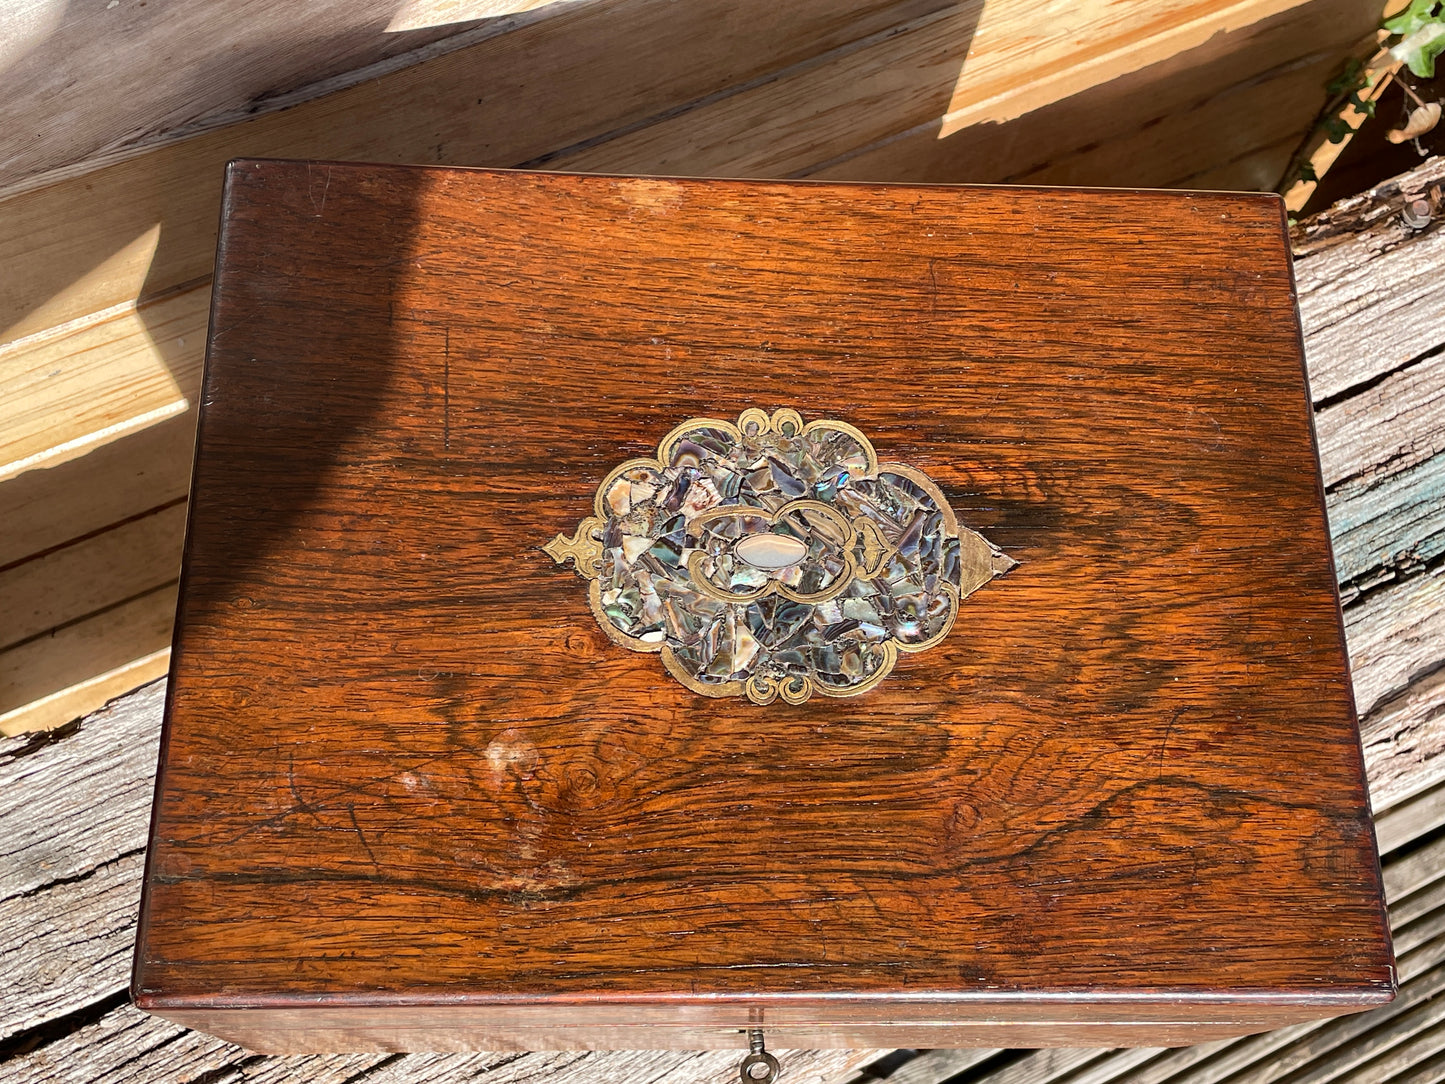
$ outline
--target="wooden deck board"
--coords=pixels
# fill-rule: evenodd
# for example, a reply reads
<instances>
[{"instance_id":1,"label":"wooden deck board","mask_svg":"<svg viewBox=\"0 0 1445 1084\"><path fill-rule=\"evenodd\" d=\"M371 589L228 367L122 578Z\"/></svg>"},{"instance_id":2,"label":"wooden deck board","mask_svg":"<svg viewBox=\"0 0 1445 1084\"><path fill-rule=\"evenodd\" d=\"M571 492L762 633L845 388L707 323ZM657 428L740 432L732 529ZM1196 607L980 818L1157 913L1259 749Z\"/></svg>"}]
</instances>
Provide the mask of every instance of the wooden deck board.
<instances>
[{"instance_id":1,"label":"wooden deck board","mask_svg":"<svg viewBox=\"0 0 1445 1084\"><path fill-rule=\"evenodd\" d=\"M380 1084L442 1079L502 1081L644 1079L672 1084L735 1079L735 1056L726 1052L375 1055L267 1059L140 1014L123 1003L163 686L159 681L72 725L47 734L0 740L0 967L10 980L10 996L0 1003L0 1081L144 1081L148 1080L359 1081ZM1391 523L1372 552L1382 577L1357 589L1345 611L1403 990L1398 1001L1373 1012L1242 1039L1173 1050L930 1053L906 1062L892 1077L910 1084L1017 1084L1054 1081L1143 1084L1267 1081L1426 1081L1445 1074L1445 845L1445 604L1445 575L1438 555L1401 563L1399 523L1433 523L1385 503ZM1435 365L1445 343L1445 311L1429 299L1410 311L1410 329L1388 327L1403 318L1396 294L1418 297L1439 257L1439 232L1410 233L1379 209L1399 197L1387 191L1367 198L1343 235L1306 231L1297 268L1327 481L1335 494L1393 492L1397 503L1420 501L1420 487L1381 485L1415 473L1438 484L1445 472L1445 419ZM862 1081L856 1070L881 1052L835 1051L787 1055L788 1081ZM1445 175L1445 162L1420 170L1427 178Z\"/></svg>"}]
</instances>

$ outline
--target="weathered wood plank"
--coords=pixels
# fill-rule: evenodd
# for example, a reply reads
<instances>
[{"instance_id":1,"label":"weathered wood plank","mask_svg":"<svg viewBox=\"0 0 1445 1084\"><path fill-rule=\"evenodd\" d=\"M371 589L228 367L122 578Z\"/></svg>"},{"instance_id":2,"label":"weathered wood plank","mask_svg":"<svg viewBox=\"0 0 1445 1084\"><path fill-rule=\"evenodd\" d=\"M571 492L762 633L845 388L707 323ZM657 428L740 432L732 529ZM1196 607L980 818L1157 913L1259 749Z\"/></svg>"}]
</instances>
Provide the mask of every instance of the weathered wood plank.
<instances>
[{"instance_id":1,"label":"weathered wood plank","mask_svg":"<svg viewBox=\"0 0 1445 1084\"><path fill-rule=\"evenodd\" d=\"M1361 484L1343 484L1326 496L1336 564L1343 592L1347 586L1357 592L1420 569L1445 553L1445 454L1399 472ZM1445 434L1445 411L1441 411L1441 431Z\"/></svg>"},{"instance_id":2,"label":"weathered wood plank","mask_svg":"<svg viewBox=\"0 0 1445 1084\"><path fill-rule=\"evenodd\" d=\"M1300 1037L1316 1031L1320 1024L1304 1024L1273 1031L1244 1039L1183 1048L1168 1052L1126 1077L1127 1084L1163 1084L1166 1080L1172 1084L1210 1084L1227 1079L1234 1073L1258 1060L1270 1057Z\"/></svg>"},{"instance_id":3,"label":"weathered wood plank","mask_svg":"<svg viewBox=\"0 0 1445 1084\"><path fill-rule=\"evenodd\" d=\"M1370 252L1383 251L1418 235L1417 231L1403 222L1400 213L1407 203L1429 195L1434 187L1445 182L1445 157L1436 157L1425 162L1409 172L1387 180L1360 194L1341 200L1330 207L1297 223L1291 230L1291 245L1298 262L1313 258L1341 244L1355 242L1366 259Z\"/></svg>"},{"instance_id":4,"label":"weathered wood plank","mask_svg":"<svg viewBox=\"0 0 1445 1084\"><path fill-rule=\"evenodd\" d=\"M1437 787L1419 794L1408 801L1376 814L1374 821L1374 832L1381 854L1388 854L1445 824L1445 788Z\"/></svg>"},{"instance_id":5,"label":"weathered wood plank","mask_svg":"<svg viewBox=\"0 0 1445 1084\"><path fill-rule=\"evenodd\" d=\"M1445 781L1445 669L1439 669L1414 682L1402 693L1377 705L1372 712L1361 720L1362 738L1369 777L1372 803L1376 810L1385 810L1419 792Z\"/></svg>"},{"instance_id":6,"label":"weathered wood plank","mask_svg":"<svg viewBox=\"0 0 1445 1084\"><path fill-rule=\"evenodd\" d=\"M964 5L905 27L868 50L807 68L586 149L544 159L549 168L611 171L644 168L649 172L742 176L825 175L840 179L983 181L1015 179L1031 183L1081 183L1068 170L1011 171L1004 165L1011 153L1040 153L1050 143L998 139L997 124L1082 93L1149 64L1203 46L1218 33L1241 28L1238 7L1153 5L1146 20L1124 7L1095 11L1064 1L1042 5ZM1300 134L1322 98L1320 73L1335 63L1340 52L1369 27L1360 0L1339 0L1331 22L1319 24L1328 48L1309 31L1312 11L1292 4L1254 5L1243 25L1273 21L1293 25L1292 57L1318 50L1311 63L1292 71L1272 91L1272 110L1245 116L1225 103L1232 119L1231 138L1248 147ZM1208 147L1211 164L1229 156L1216 139L1200 140L1212 118L1186 115L1196 130L1149 134L1156 147ZM987 146L964 158L944 147L955 133L974 128ZM1111 122L1094 116L1074 134L1079 143L1101 141ZM1279 51L1255 59L1247 77L1280 64ZM1126 175L1139 184L1155 183L1126 168L1109 174L1113 184ZM1269 124L1268 137L1239 133L1240 124ZM1037 76L1027 85L1017 79L1017 67L1025 62ZM1228 83L1202 88L1195 79L1192 93L1199 97ZM932 165L928 153L947 156L948 168ZM1177 165L1164 168L1176 177L1193 171ZM1075 33L1087 22L1087 36Z\"/></svg>"},{"instance_id":7,"label":"weathered wood plank","mask_svg":"<svg viewBox=\"0 0 1445 1084\"><path fill-rule=\"evenodd\" d=\"M144 848L165 683L154 683L126 697L62 733L58 740L12 738L0 740L0 820L7 828L0 840L0 901L66 881L77 881L105 864Z\"/></svg>"},{"instance_id":8,"label":"weathered wood plank","mask_svg":"<svg viewBox=\"0 0 1445 1084\"><path fill-rule=\"evenodd\" d=\"M1428 1015L1422 1010L1422 1021L1412 1031L1409 1038L1390 1045L1387 1050L1341 1075L1336 1075L1339 1067L1330 1065L1328 1073L1320 1072L1301 1078L1301 1084L1314 1084L1328 1080L1341 1084L1377 1084L1382 1081L1397 1082L1397 1075L1422 1060L1445 1052L1445 1004L1443 1000L1440 1005L1432 1005Z\"/></svg>"},{"instance_id":9,"label":"weathered wood plank","mask_svg":"<svg viewBox=\"0 0 1445 1084\"><path fill-rule=\"evenodd\" d=\"M1345 611L1346 628L1358 710L1363 716L1408 690L1412 683L1427 677L1439 668L1445 651L1445 569L1437 568L1365 597Z\"/></svg>"},{"instance_id":10,"label":"weathered wood plank","mask_svg":"<svg viewBox=\"0 0 1445 1084\"><path fill-rule=\"evenodd\" d=\"M1396 950L1403 953L1430 939L1425 932L1429 924L1416 922L1433 912L1438 913L1445 909L1445 866L1440 865L1440 856L1438 851L1435 857L1436 866L1431 871L1434 879L1405 896L1392 899L1389 909Z\"/></svg>"},{"instance_id":11,"label":"weathered wood plank","mask_svg":"<svg viewBox=\"0 0 1445 1084\"><path fill-rule=\"evenodd\" d=\"M1391 1077L1389 1084L1436 1084L1445 1079L1445 1054L1438 1054L1418 1061L1408 1069Z\"/></svg>"},{"instance_id":12,"label":"weathered wood plank","mask_svg":"<svg viewBox=\"0 0 1445 1084\"><path fill-rule=\"evenodd\" d=\"M1445 160L1436 160L1363 196L1346 201L1295 230L1296 265L1312 390L1317 401L1329 400L1315 418L1342 592L1364 744L1371 771L1372 799L1378 812L1445 777L1445 683L1436 673L1445 663L1445 626L1438 615L1442 600L1438 570L1427 567L1443 550L1445 476L1445 356L1445 306L1433 284L1445 255L1441 231L1416 232L1401 224L1399 209L1405 195L1427 191L1445 175Z\"/></svg>"},{"instance_id":13,"label":"weathered wood plank","mask_svg":"<svg viewBox=\"0 0 1445 1084\"><path fill-rule=\"evenodd\" d=\"M931 1050L922 1052L886 1077L893 1084L935 1084L971 1068L996 1055L999 1051L983 1048L954 1050Z\"/></svg>"},{"instance_id":14,"label":"weathered wood plank","mask_svg":"<svg viewBox=\"0 0 1445 1084\"><path fill-rule=\"evenodd\" d=\"M1445 276L1445 230L1430 230L1394 247L1382 247L1395 237L1368 236L1345 242L1297 262L1300 311L1305 333L1312 394L1316 402L1328 401L1372 380L1393 373L1445 342L1445 295L1434 285Z\"/></svg>"},{"instance_id":15,"label":"weathered wood plank","mask_svg":"<svg viewBox=\"0 0 1445 1084\"><path fill-rule=\"evenodd\" d=\"M593 172L640 172L702 176L778 177L804 172L817 163L943 112L959 81L961 67L974 42L983 3L972 0L883 33L866 48L830 56L769 81L589 147L545 156L536 163L547 168ZM1057 45L1051 34L1043 46Z\"/></svg>"},{"instance_id":16,"label":"weathered wood plank","mask_svg":"<svg viewBox=\"0 0 1445 1084\"><path fill-rule=\"evenodd\" d=\"M1392 926L1397 921L1402 925L1419 917L1429 909L1411 903L1414 894L1428 887L1445 873L1445 839L1432 841L1409 854L1385 863L1383 871L1385 890L1391 906ZM1399 908L1399 918L1395 917Z\"/></svg>"},{"instance_id":17,"label":"weathered wood plank","mask_svg":"<svg viewBox=\"0 0 1445 1084\"><path fill-rule=\"evenodd\" d=\"M1423 915L1404 926L1398 932L1399 941L1395 949L1399 956L1403 957L1424 946L1445 934L1445 913L1437 909Z\"/></svg>"},{"instance_id":18,"label":"weathered wood plank","mask_svg":"<svg viewBox=\"0 0 1445 1084\"><path fill-rule=\"evenodd\" d=\"M144 851L135 850L97 867L74 881L64 881L63 889L13 896L0 902L0 961L7 976L5 1012L0 1039L93 1004L97 991L111 992L124 989L128 982L135 935L135 911L140 898Z\"/></svg>"},{"instance_id":19,"label":"weathered wood plank","mask_svg":"<svg viewBox=\"0 0 1445 1084\"><path fill-rule=\"evenodd\" d=\"M1315 416L1324 485L1331 490L1343 486L1360 487L1423 464L1445 449L1445 352L1438 352L1349 398L1319 410ZM1440 343L1445 343L1445 326L1441 327Z\"/></svg>"},{"instance_id":20,"label":"weathered wood plank","mask_svg":"<svg viewBox=\"0 0 1445 1084\"><path fill-rule=\"evenodd\" d=\"M1104 1051L1090 1049L1061 1047L1035 1051L1023 1059L1003 1067L983 1077L990 1084L1031 1084L1054 1077L1070 1074L1107 1055Z\"/></svg>"},{"instance_id":21,"label":"weathered wood plank","mask_svg":"<svg viewBox=\"0 0 1445 1084\"><path fill-rule=\"evenodd\" d=\"M1287 167L1290 155L1297 143L1296 137L1291 133L1262 146L1254 146L1220 163L1173 180L1170 187L1210 190L1229 190L1240 187L1262 189L1276 183ZM1255 105L1251 108L1268 108L1262 105ZM1316 71L1327 71L1323 66Z\"/></svg>"},{"instance_id":22,"label":"weathered wood plank","mask_svg":"<svg viewBox=\"0 0 1445 1084\"><path fill-rule=\"evenodd\" d=\"M0 1015L0 1040L34 1026L48 1017L79 1009L123 988L127 982L159 731L164 684L158 683L142 689L48 741L0 740L0 822L8 827L0 840L0 973L11 976Z\"/></svg>"}]
</instances>

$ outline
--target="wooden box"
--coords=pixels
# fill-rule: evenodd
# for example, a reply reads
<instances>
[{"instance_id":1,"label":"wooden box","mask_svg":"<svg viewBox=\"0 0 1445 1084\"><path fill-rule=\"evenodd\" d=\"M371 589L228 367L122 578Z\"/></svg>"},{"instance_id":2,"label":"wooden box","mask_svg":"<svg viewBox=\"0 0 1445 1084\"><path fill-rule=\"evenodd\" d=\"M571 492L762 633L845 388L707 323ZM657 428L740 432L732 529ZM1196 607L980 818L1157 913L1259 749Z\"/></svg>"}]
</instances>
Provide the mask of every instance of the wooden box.
<instances>
[{"instance_id":1,"label":"wooden box","mask_svg":"<svg viewBox=\"0 0 1445 1084\"><path fill-rule=\"evenodd\" d=\"M246 160L231 165L225 201L180 608L133 989L141 1008L265 1051L738 1046L758 1027L772 1046L1170 1045L1246 1033L1385 1003L1395 984L1315 453L1281 202L1269 195L663 180ZM712 602L708 645L637 615L676 588L677 560L624 599L615 516L673 516L663 470L724 473L723 461L764 472L714 486L711 515L747 493L782 488L713 552L687 518L683 566L700 576L733 566L745 533L787 536L797 499L810 563L837 521L849 540L813 572L758 572L760 602ZM823 509L848 483L852 512L907 490L914 540ZM758 605L781 627L785 606L806 607L809 644L740 647ZM768 472L805 435L823 467ZM898 588L891 561L928 581L926 607ZM836 572L850 592L824 604L808 593ZM773 682L758 662L815 667ZM748 588L731 572L713 592Z\"/></svg>"}]
</instances>

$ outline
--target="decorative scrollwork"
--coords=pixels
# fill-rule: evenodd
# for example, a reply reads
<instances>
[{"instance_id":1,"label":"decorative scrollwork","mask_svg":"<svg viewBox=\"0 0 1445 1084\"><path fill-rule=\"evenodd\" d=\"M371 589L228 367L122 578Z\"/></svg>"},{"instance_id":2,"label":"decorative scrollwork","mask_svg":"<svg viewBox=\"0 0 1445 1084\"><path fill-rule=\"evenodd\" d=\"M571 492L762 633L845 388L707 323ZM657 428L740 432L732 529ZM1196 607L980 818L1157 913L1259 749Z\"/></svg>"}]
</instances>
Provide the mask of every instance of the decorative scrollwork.
<instances>
[{"instance_id":1,"label":"decorative scrollwork","mask_svg":"<svg viewBox=\"0 0 1445 1084\"><path fill-rule=\"evenodd\" d=\"M572 537L560 534L542 548L560 565L569 558L573 560L574 567L579 574L589 578L597 576L600 572L602 552L601 533L602 521L596 517L587 517L580 522Z\"/></svg>"},{"instance_id":2,"label":"decorative scrollwork","mask_svg":"<svg viewBox=\"0 0 1445 1084\"><path fill-rule=\"evenodd\" d=\"M712 697L745 696L754 702L801 704L814 694L851 697L874 687L891 671L900 653L924 651L947 637L962 598L1015 564L976 533L961 527L941 491L924 473L904 464L880 463L869 440L852 425L827 418L805 424L797 410L744 410L736 423L702 417L685 422L660 440L657 459L630 459L609 472L596 492L593 511L570 537L561 533L543 548L560 565L570 558L588 586L595 619L612 640L635 651L660 652L665 669L689 689Z\"/></svg>"}]
</instances>

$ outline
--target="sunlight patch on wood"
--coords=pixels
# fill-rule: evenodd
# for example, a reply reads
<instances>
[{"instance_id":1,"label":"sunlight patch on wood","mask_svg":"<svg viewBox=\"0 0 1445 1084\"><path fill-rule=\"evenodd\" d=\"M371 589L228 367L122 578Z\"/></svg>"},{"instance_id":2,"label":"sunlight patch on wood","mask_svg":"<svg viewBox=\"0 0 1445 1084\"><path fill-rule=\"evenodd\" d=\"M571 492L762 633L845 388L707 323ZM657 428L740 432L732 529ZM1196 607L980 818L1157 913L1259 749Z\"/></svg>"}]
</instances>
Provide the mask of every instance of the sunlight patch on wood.
<instances>
[{"instance_id":1,"label":"sunlight patch on wood","mask_svg":"<svg viewBox=\"0 0 1445 1084\"><path fill-rule=\"evenodd\" d=\"M397 33L515 14L563 3L575 3L579 0L405 0L386 28L386 33Z\"/></svg>"}]
</instances>

